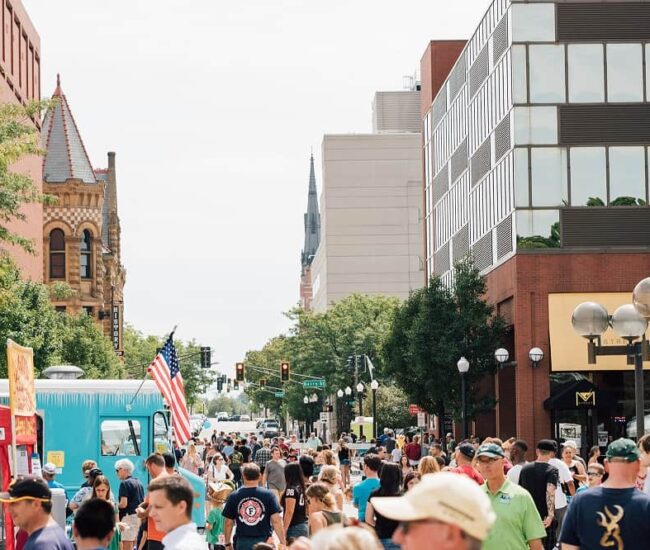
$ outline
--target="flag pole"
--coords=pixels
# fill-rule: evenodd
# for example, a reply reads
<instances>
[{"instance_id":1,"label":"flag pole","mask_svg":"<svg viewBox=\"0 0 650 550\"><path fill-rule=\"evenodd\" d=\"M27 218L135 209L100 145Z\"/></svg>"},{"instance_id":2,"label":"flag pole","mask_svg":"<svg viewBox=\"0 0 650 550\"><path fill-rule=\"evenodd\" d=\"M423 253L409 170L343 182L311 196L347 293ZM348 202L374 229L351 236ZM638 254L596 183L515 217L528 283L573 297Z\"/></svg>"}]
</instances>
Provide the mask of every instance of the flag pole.
<instances>
[{"instance_id":1,"label":"flag pole","mask_svg":"<svg viewBox=\"0 0 650 550\"><path fill-rule=\"evenodd\" d=\"M148 374L148 369L146 369L140 385L130 401L126 406L126 411L130 411L135 400L142 388L147 378ZM173 337L178 325L175 325L172 330L169 337Z\"/></svg>"}]
</instances>

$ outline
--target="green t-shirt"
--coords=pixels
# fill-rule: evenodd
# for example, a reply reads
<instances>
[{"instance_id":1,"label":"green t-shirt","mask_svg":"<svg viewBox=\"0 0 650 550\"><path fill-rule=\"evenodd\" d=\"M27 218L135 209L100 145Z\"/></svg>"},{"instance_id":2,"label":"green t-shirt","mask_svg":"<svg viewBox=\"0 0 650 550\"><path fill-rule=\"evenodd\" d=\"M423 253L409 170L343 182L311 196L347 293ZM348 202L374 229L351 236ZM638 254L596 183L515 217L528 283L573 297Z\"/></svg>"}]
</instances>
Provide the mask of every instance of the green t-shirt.
<instances>
[{"instance_id":1,"label":"green t-shirt","mask_svg":"<svg viewBox=\"0 0 650 550\"><path fill-rule=\"evenodd\" d=\"M206 541L210 544L219 544L219 535L224 533L224 528L225 518L223 517L221 508L213 508L210 512L206 521L211 526L210 530L206 530Z\"/></svg>"},{"instance_id":2,"label":"green t-shirt","mask_svg":"<svg viewBox=\"0 0 650 550\"><path fill-rule=\"evenodd\" d=\"M487 482L481 486L490 499L494 511L497 517L488 537L483 543L483 550L529 550L528 541L545 538L546 534L540 515L529 492L506 478L500 489L494 495L489 491Z\"/></svg>"}]
</instances>

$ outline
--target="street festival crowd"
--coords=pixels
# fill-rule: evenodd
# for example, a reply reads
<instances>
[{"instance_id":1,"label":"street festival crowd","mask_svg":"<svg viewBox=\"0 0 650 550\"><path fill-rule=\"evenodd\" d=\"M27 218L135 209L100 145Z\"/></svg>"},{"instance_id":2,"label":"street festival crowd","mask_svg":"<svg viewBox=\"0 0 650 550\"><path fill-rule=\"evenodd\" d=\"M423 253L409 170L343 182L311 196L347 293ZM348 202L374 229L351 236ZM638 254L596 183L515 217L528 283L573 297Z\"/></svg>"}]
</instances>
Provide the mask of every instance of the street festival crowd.
<instances>
[{"instance_id":1,"label":"street festival crowd","mask_svg":"<svg viewBox=\"0 0 650 550\"><path fill-rule=\"evenodd\" d=\"M295 437L258 441L256 435L212 434L210 441L192 440L182 452L150 455L145 462L152 481L145 487L133 476L134 464L127 459L116 460L115 469L120 482L114 494L107 479L92 459L83 464L84 483L67 505L74 518L69 535L52 518L51 488L57 488L55 465L44 464L42 477L26 476L14 482L7 493L0 493L18 530L16 550L133 550L266 550L285 547L294 550L324 550L439 549L443 550L592 549L636 550L650 547L650 434L637 442L622 438L611 442L602 455L598 446L583 458L572 441L539 440L532 450L524 440L471 437L457 443L449 433L442 442L426 436L396 436L387 428L362 456L357 456L354 434L343 434L335 445L326 445L313 433L302 443ZM201 532L190 518L195 496L189 483L177 473L177 464L205 478L207 523ZM363 472L363 480L351 485L351 466L359 461ZM535 461L526 462L529 451L535 455Z\"/></svg>"}]
</instances>

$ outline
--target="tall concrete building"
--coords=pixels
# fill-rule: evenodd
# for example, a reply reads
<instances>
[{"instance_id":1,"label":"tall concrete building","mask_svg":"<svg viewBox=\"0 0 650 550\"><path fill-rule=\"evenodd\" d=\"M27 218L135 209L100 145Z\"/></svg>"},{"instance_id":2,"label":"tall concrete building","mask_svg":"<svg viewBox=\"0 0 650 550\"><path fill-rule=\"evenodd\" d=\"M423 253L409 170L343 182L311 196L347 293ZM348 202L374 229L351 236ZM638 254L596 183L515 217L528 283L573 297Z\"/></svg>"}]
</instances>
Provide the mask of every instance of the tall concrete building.
<instances>
[{"instance_id":1,"label":"tall concrete building","mask_svg":"<svg viewBox=\"0 0 650 550\"><path fill-rule=\"evenodd\" d=\"M310 168L307 211L304 215L304 243L301 256L300 302L303 309L307 311L311 310L313 297L312 280L312 272L311 267L320 242L320 234L321 226L316 184L313 155L311 155L310 162Z\"/></svg>"},{"instance_id":2,"label":"tall concrete building","mask_svg":"<svg viewBox=\"0 0 650 550\"><path fill-rule=\"evenodd\" d=\"M583 300L603 301L611 311L630 300L633 286L650 272L650 223L648 163L650 156L650 73L647 69L649 2L587 2L560 0L540 2L493 0L445 81L432 84L437 90L425 110L423 120L426 211L426 271L451 282L453 262L469 254L487 279L488 297L511 327L506 346L513 361L488 382L498 404L494 412L477 418L477 435L517 436L533 442L550 435L574 439L584 448L634 432L634 377L625 357L602 357L596 366L588 363L586 343L571 330L571 311ZM607 332L602 343L626 344L614 334ZM533 362L529 351L539 347L544 355Z\"/></svg>"},{"instance_id":3,"label":"tall concrete building","mask_svg":"<svg viewBox=\"0 0 650 550\"><path fill-rule=\"evenodd\" d=\"M424 271L422 226L421 135L413 120L419 113L419 92L415 89L388 95L380 93L375 97L373 120L377 133L363 134L325 135L322 144L323 168L323 187L321 197L321 241L312 266L313 294L313 310L322 312L332 303L354 293L391 295L404 299L413 290L423 286L425 279Z\"/></svg>"},{"instance_id":4,"label":"tall concrete building","mask_svg":"<svg viewBox=\"0 0 650 550\"><path fill-rule=\"evenodd\" d=\"M40 81L40 38L20 0L0 0L0 17L2 21L2 31L0 41L0 101L6 103L18 103L25 104L31 100L41 100ZM18 247L1 244L0 250L8 253L18 265L24 278L41 282L43 258L42 254L43 238L42 234L43 206L39 203L25 204L20 210L25 216L25 220L15 220L1 224L11 231L31 240L34 246L34 254L30 254ZM31 178L36 188L41 190L42 176L42 160L39 156L33 155L21 159L12 169ZM36 130L40 130L40 120L36 119L31 122Z\"/></svg>"}]
</instances>

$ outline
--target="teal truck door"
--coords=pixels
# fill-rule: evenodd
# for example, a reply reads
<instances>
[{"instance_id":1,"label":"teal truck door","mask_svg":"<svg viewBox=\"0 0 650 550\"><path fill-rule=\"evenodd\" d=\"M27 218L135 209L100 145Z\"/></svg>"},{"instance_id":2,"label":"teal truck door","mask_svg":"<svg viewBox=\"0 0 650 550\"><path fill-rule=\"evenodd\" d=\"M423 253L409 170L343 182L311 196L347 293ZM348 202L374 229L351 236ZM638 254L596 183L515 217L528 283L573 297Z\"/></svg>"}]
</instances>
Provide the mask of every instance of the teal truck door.
<instances>
[{"instance_id":1,"label":"teal truck door","mask_svg":"<svg viewBox=\"0 0 650 550\"><path fill-rule=\"evenodd\" d=\"M100 444L98 465L110 482L112 491L117 499L119 483L115 470L116 461L123 458L129 459L135 465L134 476L138 478L146 488L149 478L144 464L145 460L150 453L150 431L149 418L140 416L126 417L100 416L99 426L100 436Z\"/></svg>"}]
</instances>

